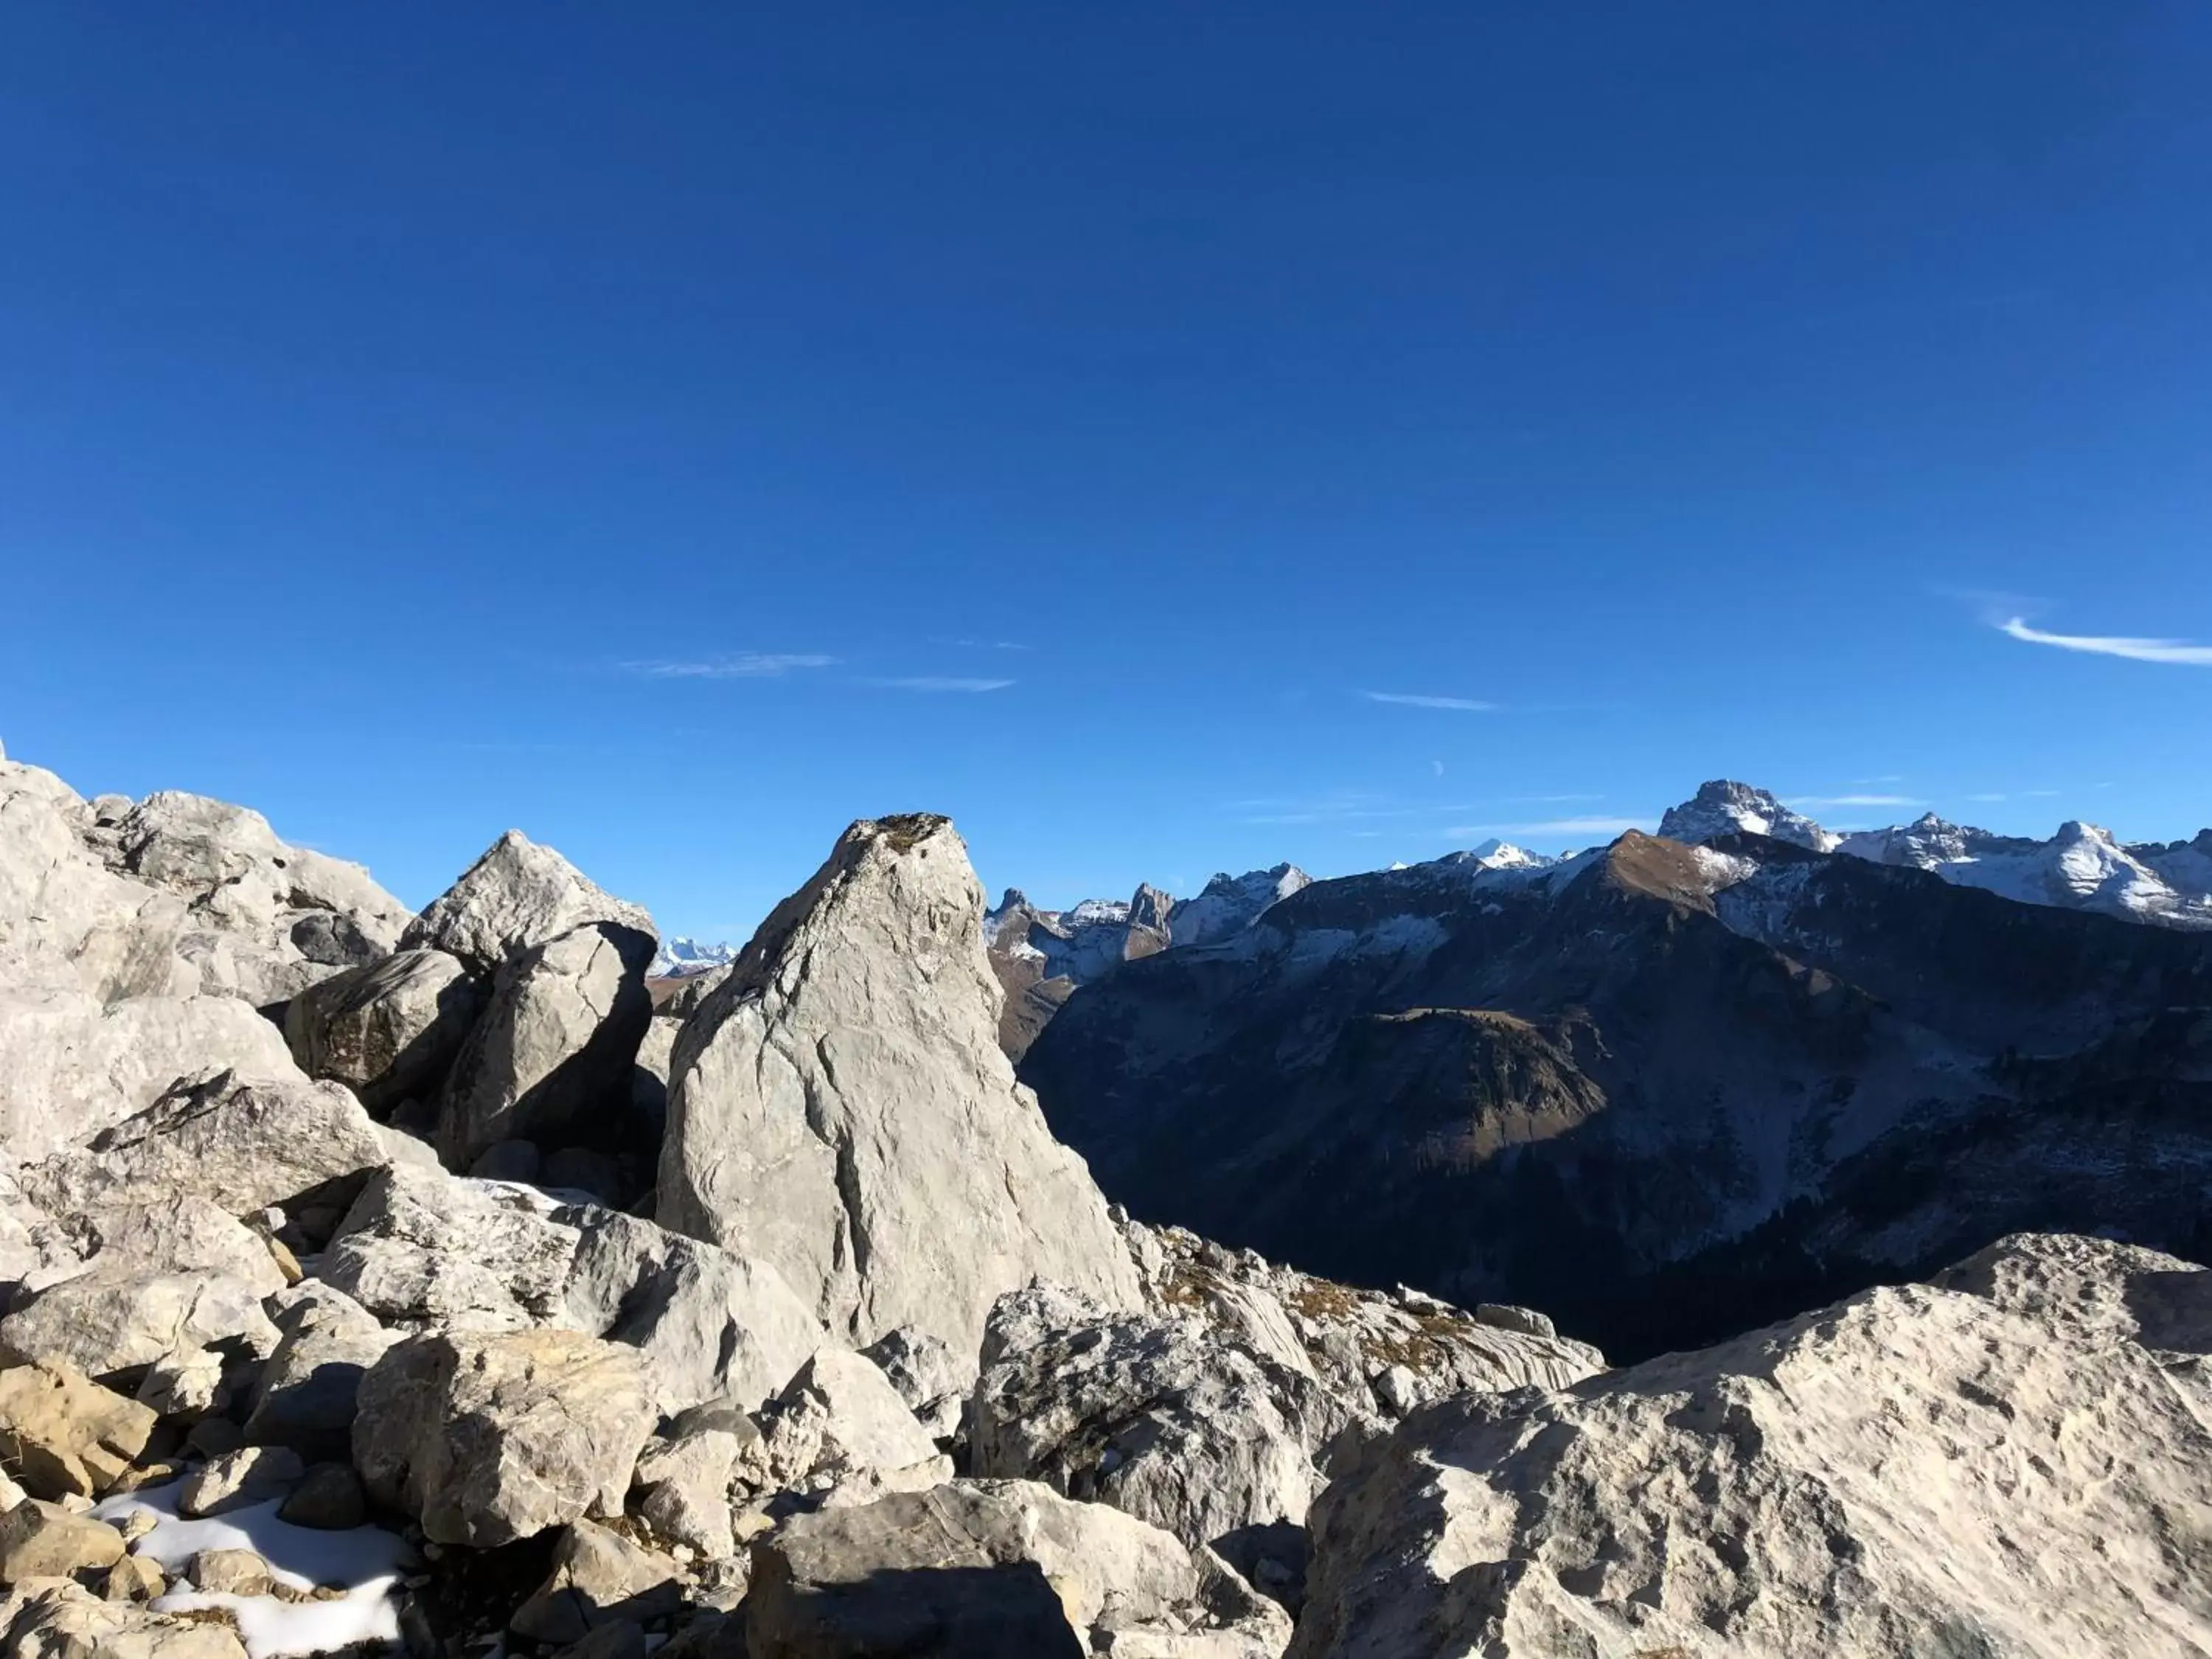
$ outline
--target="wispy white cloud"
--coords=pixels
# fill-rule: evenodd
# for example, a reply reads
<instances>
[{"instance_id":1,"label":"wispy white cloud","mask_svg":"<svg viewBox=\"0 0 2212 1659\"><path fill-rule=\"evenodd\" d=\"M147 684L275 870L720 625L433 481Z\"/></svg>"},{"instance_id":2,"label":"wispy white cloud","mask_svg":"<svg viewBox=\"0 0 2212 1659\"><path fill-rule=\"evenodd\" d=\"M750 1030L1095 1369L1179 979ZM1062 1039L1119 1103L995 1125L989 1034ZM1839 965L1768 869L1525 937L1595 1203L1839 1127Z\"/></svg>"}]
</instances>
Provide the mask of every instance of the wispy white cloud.
<instances>
[{"instance_id":1,"label":"wispy white cloud","mask_svg":"<svg viewBox=\"0 0 2212 1659\"><path fill-rule=\"evenodd\" d=\"M1881 775L1851 780L1853 787L1890 785L1899 784L1905 781L1903 775Z\"/></svg>"},{"instance_id":2,"label":"wispy white cloud","mask_svg":"<svg viewBox=\"0 0 2212 1659\"><path fill-rule=\"evenodd\" d=\"M2153 664L2212 666L2212 646L2182 641L2137 637L2075 635L2053 633L2033 628L2021 617L2014 617L1999 624L2002 632L2018 641L2081 653L2100 654Z\"/></svg>"},{"instance_id":3,"label":"wispy white cloud","mask_svg":"<svg viewBox=\"0 0 2212 1659\"><path fill-rule=\"evenodd\" d=\"M839 659L827 654L749 652L703 659L632 660L618 665L623 672L652 678L693 678L713 679L776 678L795 671L826 668L836 665Z\"/></svg>"},{"instance_id":4,"label":"wispy white cloud","mask_svg":"<svg viewBox=\"0 0 2212 1659\"><path fill-rule=\"evenodd\" d=\"M993 640L967 637L932 636L931 643L957 648L982 649L1012 652L1029 652L1034 647L1025 643L1005 640Z\"/></svg>"},{"instance_id":5,"label":"wispy white cloud","mask_svg":"<svg viewBox=\"0 0 2212 1659\"><path fill-rule=\"evenodd\" d=\"M1992 792L1972 793L1965 798L1971 802L1986 804L2005 802L2009 797L2004 793Z\"/></svg>"},{"instance_id":6,"label":"wispy white cloud","mask_svg":"<svg viewBox=\"0 0 2212 1659\"><path fill-rule=\"evenodd\" d=\"M1492 712L1500 706L1495 702L1463 697L1366 690L1359 694L1370 701L1384 704L1466 712Z\"/></svg>"},{"instance_id":7,"label":"wispy white cloud","mask_svg":"<svg viewBox=\"0 0 2212 1659\"><path fill-rule=\"evenodd\" d=\"M1432 773L1435 777L1441 778L1445 775L1446 769L1445 764L1441 759L1432 761Z\"/></svg>"},{"instance_id":8,"label":"wispy white cloud","mask_svg":"<svg viewBox=\"0 0 2212 1659\"><path fill-rule=\"evenodd\" d=\"M1848 793L1833 796L1799 796L1791 798L1787 804L1799 807L1900 807L1925 805L1921 799L1893 793Z\"/></svg>"},{"instance_id":9,"label":"wispy white cloud","mask_svg":"<svg viewBox=\"0 0 2212 1659\"><path fill-rule=\"evenodd\" d=\"M1006 689L1017 684L1014 679L958 677L915 676L868 678L861 683L872 688L921 693L986 693Z\"/></svg>"},{"instance_id":10,"label":"wispy white cloud","mask_svg":"<svg viewBox=\"0 0 2212 1659\"><path fill-rule=\"evenodd\" d=\"M1455 826L1443 832L1445 838L1456 841L1472 837L1491 836L1534 838L1584 836L1617 836L1632 830L1649 830L1657 823L1659 814L1650 814L1634 817L1571 817L1531 823L1493 823Z\"/></svg>"}]
</instances>

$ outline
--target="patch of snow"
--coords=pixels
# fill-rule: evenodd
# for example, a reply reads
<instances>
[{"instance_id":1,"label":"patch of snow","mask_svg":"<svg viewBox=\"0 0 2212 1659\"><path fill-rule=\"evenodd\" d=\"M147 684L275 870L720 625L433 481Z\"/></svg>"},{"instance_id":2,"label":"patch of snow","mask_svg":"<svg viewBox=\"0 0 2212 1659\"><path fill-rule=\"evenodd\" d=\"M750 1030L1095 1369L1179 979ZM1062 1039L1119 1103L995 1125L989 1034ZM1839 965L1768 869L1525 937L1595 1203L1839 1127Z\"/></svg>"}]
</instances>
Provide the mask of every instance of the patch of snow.
<instances>
[{"instance_id":1,"label":"patch of snow","mask_svg":"<svg viewBox=\"0 0 2212 1659\"><path fill-rule=\"evenodd\" d=\"M647 973L653 977L678 977L707 972L735 961L739 948L725 943L704 944L684 935L660 941Z\"/></svg>"},{"instance_id":2,"label":"patch of snow","mask_svg":"<svg viewBox=\"0 0 2212 1659\"><path fill-rule=\"evenodd\" d=\"M307 1656L348 1651L362 1645L397 1644L400 1638L398 1602L392 1593L398 1579L390 1577L370 1581L340 1599L294 1603L270 1597L186 1592L167 1593L148 1604L157 1613L176 1613L219 1609L233 1621L251 1659L304 1659Z\"/></svg>"},{"instance_id":3,"label":"patch of snow","mask_svg":"<svg viewBox=\"0 0 2212 1659\"><path fill-rule=\"evenodd\" d=\"M131 1547L173 1576L185 1571L200 1551L219 1549L249 1549L268 1564L275 1578L297 1590L331 1585L347 1591L341 1601L293 1603L270 1597L204 1595L195 1589L173 1591L152 1603L156 1611L173 1612L220 1607L237 1623L252 1659L279 1659L341 1650L356 1644L398 1640L397 1589L402 1570L414 1564L414 1553L399 1535L370 1525L337 1532L298 1527L277 1518L281 1498L201 1519L181 1518L175 1509L180 1482L109 1498L94 1507L94 1514L112 1522L140 1510L155 1516L155 1525Z\"/></svg>"}]
</instances>

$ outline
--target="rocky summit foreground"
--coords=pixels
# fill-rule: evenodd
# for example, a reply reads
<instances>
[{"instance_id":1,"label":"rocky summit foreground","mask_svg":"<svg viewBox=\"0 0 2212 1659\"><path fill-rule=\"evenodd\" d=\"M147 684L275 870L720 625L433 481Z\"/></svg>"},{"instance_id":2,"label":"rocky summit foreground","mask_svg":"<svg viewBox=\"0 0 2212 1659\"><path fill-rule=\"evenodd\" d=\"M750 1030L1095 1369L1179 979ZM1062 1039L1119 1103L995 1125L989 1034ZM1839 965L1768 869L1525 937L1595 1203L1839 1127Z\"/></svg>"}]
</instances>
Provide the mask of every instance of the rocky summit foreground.
<instances>
[{"instance_id":1,"label":"rocky summit foreground","mask_svg":"<svg viewBox=\"0 0 2212 1659\"><path fill-rule=\"evenodd\" d=\"M2024 1656L2212 1654L2208 1274L2181 1261L2095 1239L2028 1235L1984 1250L1928 1284L1880 1290L1718 1346L1617 1370L1535 1310L1350 1285L1110 1208L1005 1060L980 889L950 823L922 816L859 822L728 966L653 1011L652 919L513 832L416 917L353 867L286 845L254 813L189 795L84 801L49 774L0 760L0 1653L32 1659L269 1659L313 1652L689 1659L1117 1655L1125 1659L1775 1654Z\"/></svg>"}]
</instances>

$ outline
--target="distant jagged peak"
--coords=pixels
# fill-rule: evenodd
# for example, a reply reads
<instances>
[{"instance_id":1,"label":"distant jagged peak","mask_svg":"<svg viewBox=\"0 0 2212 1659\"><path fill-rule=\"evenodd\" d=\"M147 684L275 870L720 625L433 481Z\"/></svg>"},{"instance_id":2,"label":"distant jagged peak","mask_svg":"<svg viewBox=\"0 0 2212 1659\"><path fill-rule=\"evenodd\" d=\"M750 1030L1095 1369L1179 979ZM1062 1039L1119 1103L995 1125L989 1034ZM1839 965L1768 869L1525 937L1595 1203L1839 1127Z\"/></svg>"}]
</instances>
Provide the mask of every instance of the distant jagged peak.
<instances>
[{"instance_id":1,"label":"distant jagged peak","mask_svg":"<svg viewBox=\"0 0 2212 1659\"><path fill-rule=\"evenodd\" d=\"M1735 833L1758 835L1825 852L1833 851L1844 838L1786 805L1769 791L1731 780L1711 780L1701 786L1692 799L1669 810L1662 818L1657 834L1664 838L1695 844Z\"/></svg>"}]
</instances>

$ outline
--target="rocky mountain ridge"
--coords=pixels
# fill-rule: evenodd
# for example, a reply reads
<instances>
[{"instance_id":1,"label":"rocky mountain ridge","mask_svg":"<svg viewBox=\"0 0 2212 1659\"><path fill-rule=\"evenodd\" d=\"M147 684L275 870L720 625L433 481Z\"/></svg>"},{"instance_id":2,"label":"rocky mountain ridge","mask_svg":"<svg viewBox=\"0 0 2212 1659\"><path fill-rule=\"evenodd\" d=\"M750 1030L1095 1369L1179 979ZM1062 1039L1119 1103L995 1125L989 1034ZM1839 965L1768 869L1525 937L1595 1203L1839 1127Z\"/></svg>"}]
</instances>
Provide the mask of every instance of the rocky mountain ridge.
<instances>
[{"instance_id":1,"label":"rocky mountain ridge","mask_svg":"<svg viewBox=\"0 0 2212 1659\"><path fill-rule=\"evenodd\" d=\"M416 918L358 872L296 861L255 816L191 796L87 803L47 773L0 760L0 1650L27 1659L266 1659L319 1652L569 1659L793 1659L1112 1655L1134 1659L1313 1659L1431 1653L2159 1655L2212 1650L2212 1563L2203 1553L2206 1275L2186 1261L2087 1237L2011 1237L1919 1287L1877 1291L1712 1350L1617 1371L1532 1308L1358 1287L1111 1208L1003 1058L981 892L952 826L925 814L858 821L726 967L653 1012L652 920L514 832ZM1332 965L1446 952L1463 920L1553 906L1586 956L1517 966L1564 994L1611 915L1637 918L1638 951L1578 1026L1467 1009L1401 1021L1488 1054L1499 1111L1434 1148L1439 1167L1558 1138L1619 1109L1592 1087L1591 1040L1687 970L1679 1007L1723 988L1744 1005L1732 1042L1808 1013L1841 1050L1881 1024L1866 995L1763 962L1751 938L1819 933L1928 1029L1998 1030L2018 997L2057 1036L2018 1061L2061 1093L2092 1046L2166 1065L2196 1041L2185 1019L2117 1031L2076 992L2093 981L2127 1009L2190 993L2192 936L2016 906L1906 872L1740 840L1703 850L1644 839L1547 866L1487 855L1295 892L1232 933L1122 963L1080 992L1069 1015L1128 981L1291 958L1325 1018ZM2039 961L2040 935L1998 942L2010 978L1939 1009L1911 967L1968 947L1946 902L2042 915L2074 930L2078 961ZM1911 887L1922 935L1838 916Z\"/></svg>"},{"instance_id":2,"label":"rocky mountain ridge","mask_svg":"<svg viewBox=\"0 0 2212 1659\"><path fill-rule=\"evenodd\" d=\"M1745 835L1695 846L1631 833L1609 848L1531 870L1443 862L1313 884L1232 943L1131 962L1074 995L1021 1062L1058 1133L1086 1154L1108 1193L1138 1211L1352 1280L1404 1280L1456 1301L1528 1301L1607 1349L1632 1355L1699 1342L1873 1282L1927 1272L2024 1225L2124 1228L2136 1239L2190 1255L2212 1235L2198 1183L2212 1161L2212 936L2011 901L1919 871Z\"/></svg>"}]
</instances>

